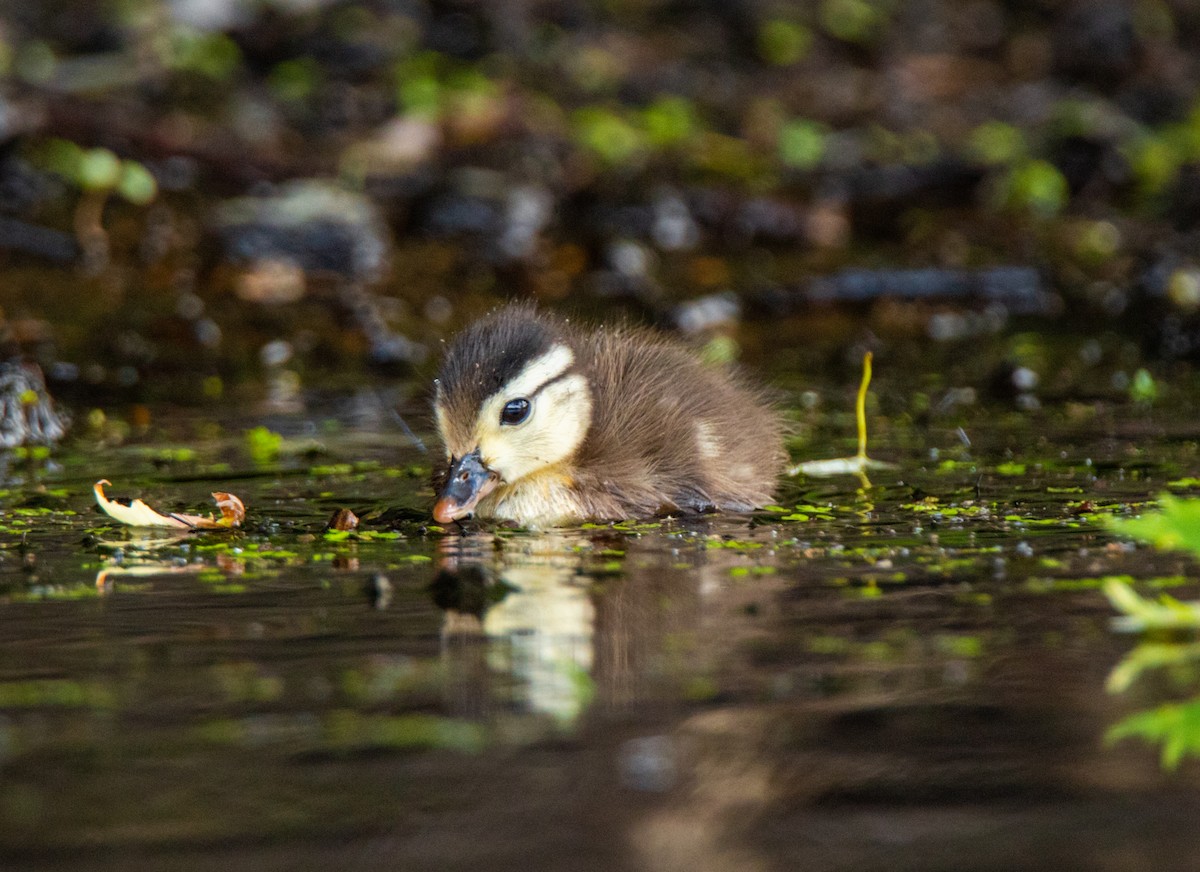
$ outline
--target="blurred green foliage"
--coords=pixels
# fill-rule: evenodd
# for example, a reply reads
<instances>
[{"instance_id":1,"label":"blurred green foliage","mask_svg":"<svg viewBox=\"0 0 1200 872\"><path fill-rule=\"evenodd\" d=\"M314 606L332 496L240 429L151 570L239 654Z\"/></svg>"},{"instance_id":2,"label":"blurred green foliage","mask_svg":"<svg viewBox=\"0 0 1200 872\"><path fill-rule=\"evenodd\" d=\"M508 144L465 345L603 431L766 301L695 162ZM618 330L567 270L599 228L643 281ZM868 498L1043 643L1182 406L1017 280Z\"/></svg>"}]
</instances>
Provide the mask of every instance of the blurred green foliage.
<instances>
[{"instance_id":1,"label":"blurred green foliage","mask_svg":"<svg viewBox=\"0 0 1200 872\"><path fill-rule=\"evenodd\" d=\"M807 56L812 46L813 38L812 32L803 24L782 19L770 19L763 23L759 31L758 40L759 53L768 63L778 66L788 66L798 63Z\"/></svg>"},{"instance_id":2,"label":"blurred green foliage","mask_svg":"<svg viewBox=\"0 0 1200 872\"><path fill-rule=\"evenodd\" d=\"M1060 170L1045 159L1027 159L1015 163L1002 178L999 187L999 201L1007 208L1025 212L1040 218L1053 217L1065 208L1069 200L1069 187L1066 179Z\"/></svg>"},{"instance_id":3,"label":"blurred green foliage","mask_svg":"<svg viewBox=\"0 0 1200 872\"><path fill-rule=\"evenodd\" d=\"M107 148L84 149L74 142L57 138L46 141L34 155L36 162L74 186L89 192L115 192L134 205L146 205L156 198L158 191L157 181L147 168L137 161L121 159Z\"/></svg>"},{"instance_id":4,"label":"blurred green foliage","mask_svg":"<svg viewBox=\"0 0 1200 872\"><path fill-rule=\"evenodd\" d=\"M572 117L574 133L579 144L608 164L613 165L626 164L646 149L646 138L642 131L622 112L616 109L596 106L579 109Z\"/></svg>"},{"instance_id":5,"label":"blurred green foliage","mask_svg":"<svg viewBox=\"0 0 1200 872\"><path fill-rule=\"evenodd\" d=\"M1129 391L1130 398L1135 402L1148 405L1159 398L1159 388L1157 382L1148 370L1144 368L1138 368L1130 382Z\"/></svg>"},{"instance_id":6,"label":"blurred green foliage","mask_svg":"<svg viewBox=\"0 0 1200 872\"><path fill-rule=\"evenodd\" d=\"M244 442L248 453L255 464L265 465L271 463L278 459L283 443L283 437L264 426L259 426L244 432Z\"/></svg>"},{"instance_id":7,"label":"blurred green foliage","mask_svg":"<svg viewBox=\"0 0 1200 872\"><path fill-rule=\"evenodd\" d=\"M172 195L215 178L275 182L289 172L341 177L355 186L419 197L438 187L455 188L460 167L481 167L510 183L535 179L556 202L590 186L619 198L637 199L650 182L717 186L732 196L772 195L786 211L730 233L705 226L714 241L764 240L796 246L818 271L860 256L864 239L897 246L886 255L946 265L1070 258L1072 268L1047 271L1087 296L1095 281L1128 281L1153 233L1137 233L1120 218L1150 221L1173 242L1190 224L1200 153L1200 102L1194 75L1182 64L1199 26L1170 3L1144 0L1129 11L1128 57L1106 57L1125 43L1079 53L1067 8L1053 3L1030 19L990 0L960 10L943 4L911 15L895 0L821 0L812 4L649 4L628 2L524 6L499 13L477 4L451 9L439 4L212 4L199 11L145 0L79 6L70 28L50 13L0 14L0 67L32 102L49 106L64 95L88 111L55 110L56 129L19 134L20 147L79 189L113 191L135 205L155 201L169 178ZM885 205L858 207L883 190ZM771 280L787 280L784 258ZM903 168L920 169L899 185Z\"/></svg>"},{"instance_id":8,"label":"blurred green foliage","mask_svg":"<svg viewBox=\"0 0 1200 872\"><path fill-rule=\"evenodd\" d=\"M821 25L831 36L853 43L870 43L882 34L886 20L886 12L882 3L865 0L822 0L819 11Z\"/></svg>"},{"instance_id":9,"label":"blurred green foliage","mask_svg":"<svg viewBox=\"0 0 1200 872\"><path fill-rule=\"evenodd\" d=\"M1191 499L1165 494L1160 497L1158 510L1145 513L1139 518L1109 518L1106 522L1113 531L1121 535L1147 542L1158 548L1188 551L1200 556L1200 499Z\"/></svg>"},{"instance_id":10,"label":"blurred green foliage","mask_svg":"<svg viewBox=\"0 0 1200 872\"><path fill-rule=\"evenodd\" d=\"M793 119L782 126L779 135L779 157L786 166L807 170L815 168L824 157L829 130L824 124L806 119Z\"/></svg>"},{"instance_id":11,"label":"blurred green foliage","mask_svg":"<svg viewBox=\"0 0 1200 872\"><path fill-rule=\"evenodd\" d=\"M311 96L316 90L323 78L323 72L319 64L311 58L299 58L281 62L274 67L269 74L268 81L272 91L282 102L300 102Z\"/></svg>"},{"instance_id":12,"label":"blurred green foliage","mask_svg":"<svg viewBox=\"0 0 1200 872\"><path fill-rule=\"evenodd\" d=\"M1139 737L1150 743L1162 745L1161 760L1164 769L1175 770L1186 756L1200 757L1200 698L1186 703L1176 703L1166 704L1152 710L1137 713L1128 717L1111 727L1106 734L1106 740L1111 743L1129 737Z\"/></svg>"},{"instance_id":13,"label":"blurred green foliage","mask_svg":"<svg viewBox=\"0 0 1200 872\"><path fill-rule=\"evenodd\" d=\"M230 80L241 64L242 54L238 45L228 35L218 32L208 32L185 26L175 26L170 32L167 39L161 43L159 48L161 61L169 68L195 73L223 83Z\"/></svg>"},{"instance_id":14,"label":"blurred green foliage","mask_svg":"<svg viewBox=\"0 0 1200 872\"><path fill-rule=\"evenodd\" d=\"M980 125L972 131L969 140L969 154L978 161L991 165L1010 165L1026 156L1028 147L1023 133L1016 126L997 120L991 120Z\"/></svg>"},{"instance_id":15,"label":"blurred green foliage","mask_svg":"<svg viewBox=\"0 0 1200 872\"><path fill-rule=\"evenodd\" d=\"M654 147L661 148L673 146L685 142L694 135L699 126L694 107L689 101L681 97L672 95L664 95L656 98L642 113L642 123L647 141Z\"/></svg>"},{"instance_id":16,"label":"blurred green foliage","mask_svg":"<svg viewBox=\"0 0 1200 872\"><path fill-rule=\"evenodd\" d=\"M1176 685L1195 688L1198 679L1197 666L1200 661L1200 646L1194 640L1196 631L1200 629L1200 603L1183 603L1163 593L1153 600L1139 596L1125 579L1118 578L1105 579L1104 591L1115 608L1122 613L1117 626L1147 635L1110 673L1106 686L1110 693L1123 693L1146 673L1164 672L1170 675ZM1128 716L1112 726L1106 733L1106 741L1112 743L1128 737L1140 738L1150 744L1161 746L1161 760L1164 770L1175 770L1186 756L1200 757L1200 697L1180 702L1172 702ZM1188 547L1195 551L1200 523L1196 500L1186 501L1173 500L1161 517L1145 519L1148 524L1129 528L1133 521L1125 522L1125 530L1143 530L1136 536L1149 539L1162 547L1179 547L1178 542L1189 541Z\"/></svg>"},{"instance_id":17,"label":"blurred green foliage","mask_svg":"<svg viewBox=\"0 0 1200 872\"><path fill-rule=\"evenodd\" d=\"M76 179L83 189L95 191L110 190L116 187L121 175L121 161L115 154L105 148L96 148L81 152Z\"/></svg>"}]
</instances>

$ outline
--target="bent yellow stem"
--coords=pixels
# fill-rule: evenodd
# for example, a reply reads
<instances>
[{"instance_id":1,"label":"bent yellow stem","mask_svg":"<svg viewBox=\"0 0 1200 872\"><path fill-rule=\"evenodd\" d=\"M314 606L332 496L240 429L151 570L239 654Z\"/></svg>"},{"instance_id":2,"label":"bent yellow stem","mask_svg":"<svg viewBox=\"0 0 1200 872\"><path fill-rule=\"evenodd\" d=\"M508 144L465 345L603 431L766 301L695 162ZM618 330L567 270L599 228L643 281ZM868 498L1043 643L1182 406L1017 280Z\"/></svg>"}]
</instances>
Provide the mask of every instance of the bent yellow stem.
<instances>
[{"instance_id":1,"label":"bent yellow stem","mask_svg":"<svg viewBox=\"0 0 1200 872\"><path fill-rule=\"evenodd\" d=\"M863 374L856 400L856 417L858 441L858 448L857 457L863 461L867 461L867 431L865 407L867 394L872 375L872 365L873 353L868 351L863 357Z\"/></svg>"},{"instance_id":2,"label":"bent yellow stem","mask_svg":"<svg viewBox=\"0 0 1200 872\"><path fill-rule=\"evenodd\" d=\"M865 473L869 469L892 468L891 464L871 460L867 454L866 400L872 375L872 352L866 352L863 361L863 375L856 399L856 415L858 442L858 452L855 456L835 459L803 462L789 469L789 475L803 474L814 477L823 477L850 474L858 475L865 488L871 487L870 482Z\"/></svg>"}]
</instances>

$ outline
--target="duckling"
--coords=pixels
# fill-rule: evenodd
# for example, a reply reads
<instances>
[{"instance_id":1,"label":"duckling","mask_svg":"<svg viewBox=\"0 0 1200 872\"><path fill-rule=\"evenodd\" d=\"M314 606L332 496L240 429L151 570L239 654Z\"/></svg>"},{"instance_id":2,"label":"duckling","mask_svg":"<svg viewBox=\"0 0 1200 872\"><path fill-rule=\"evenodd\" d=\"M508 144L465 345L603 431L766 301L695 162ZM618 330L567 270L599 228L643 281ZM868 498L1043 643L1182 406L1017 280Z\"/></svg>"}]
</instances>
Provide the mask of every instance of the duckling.
<instances>
[{"instance_id":1,"label":"duckling","mask_svg":"<svg viewBox=\"0 0 1200 872\"><path fill-rule=\"evenodd\" d=\"M645 329L612 326L589 330L521 304L499 309L462 332L449 343L435 386L434 415L448 464L432 514L442 524L469 516L515 522L528 527L548 527L587 519L610 520L650 516L661 512L746 511L769 502L786 460L779 417L760 393L730 373L704 364L686 347Z\"/></svg>"}]
</instances>

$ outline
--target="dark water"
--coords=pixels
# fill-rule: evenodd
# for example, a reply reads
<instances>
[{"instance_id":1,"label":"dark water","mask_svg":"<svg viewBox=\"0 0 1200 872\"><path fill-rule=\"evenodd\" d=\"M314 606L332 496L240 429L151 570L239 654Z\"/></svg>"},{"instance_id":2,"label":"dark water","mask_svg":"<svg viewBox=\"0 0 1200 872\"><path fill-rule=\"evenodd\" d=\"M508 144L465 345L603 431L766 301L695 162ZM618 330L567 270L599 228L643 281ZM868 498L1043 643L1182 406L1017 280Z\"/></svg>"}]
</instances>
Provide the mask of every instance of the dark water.
<instances>
[{"instance_id":1,"label":"dark water","mask_svg":"<svg viewBox=\"0 0 1200 872\"><path fill-rule=\"evenodd\" d=\"M1120 574L1188 600L1198 595L1192 561L1116 542L1100 517L1135 511L1200 468L1183 386L1166 406L1139 407L1107 388L1080 401L1045 396L1037 410L984 400L954 405L954 364L916 384L905 361L880 365L872 453L897 464L865 485L851 477L787 482L775 511L545 532L426 528L428 457L388 426L360 424L342 407L270 417L251 407L215 426L195 414L157 407L150 435L115 448L88 442L47 470L10 469L0 548L0 855L10 869L856 869L1193 869L1200 841L1196 762L1165 772L1157 748L1134 739L1108 744L1104 734L1124 717L1195 693L1194 669L1144 675L1122 694L1106 691L1106 678L1138 640L1114 633L1100 579ZM798 374L796 357L782 354L762 366L796 404L794 455L808 459L852 453L852 366L822 381ZM101 476L114 480L110 495L141 496L163 510L200 510L212 489L237 492L250 508L244 532L171 535L121 528L95 512L89 486ZM261 422L288 436L281 459L255 465L240 432ZM336 507L350 507L366 518L361 536L326 537L323 524Z\"/></svg>"}]
</instances>

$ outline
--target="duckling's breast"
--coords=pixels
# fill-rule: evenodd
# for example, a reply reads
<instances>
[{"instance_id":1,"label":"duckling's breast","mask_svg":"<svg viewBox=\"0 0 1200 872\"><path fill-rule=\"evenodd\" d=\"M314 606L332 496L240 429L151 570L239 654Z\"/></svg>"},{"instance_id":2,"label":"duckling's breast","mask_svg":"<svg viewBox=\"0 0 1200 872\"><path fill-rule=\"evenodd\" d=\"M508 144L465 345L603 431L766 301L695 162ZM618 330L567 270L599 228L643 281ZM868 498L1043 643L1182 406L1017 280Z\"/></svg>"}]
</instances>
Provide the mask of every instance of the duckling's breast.
<instances>
[{"instance_id":1,"label":"duckling's breast","mask_svg":"<svg viewBox=\"0 0 1200 872\"><path fill-rule=\"evenodd\" d=\"M592 515L581 496L568 469L557 466L524 477L512 484L502 484L476 506L477 517L513 522L535 528L548 527L583 519Z\"/></svg>"}]
</instances>

